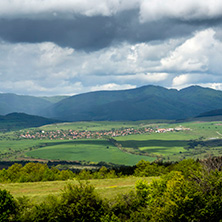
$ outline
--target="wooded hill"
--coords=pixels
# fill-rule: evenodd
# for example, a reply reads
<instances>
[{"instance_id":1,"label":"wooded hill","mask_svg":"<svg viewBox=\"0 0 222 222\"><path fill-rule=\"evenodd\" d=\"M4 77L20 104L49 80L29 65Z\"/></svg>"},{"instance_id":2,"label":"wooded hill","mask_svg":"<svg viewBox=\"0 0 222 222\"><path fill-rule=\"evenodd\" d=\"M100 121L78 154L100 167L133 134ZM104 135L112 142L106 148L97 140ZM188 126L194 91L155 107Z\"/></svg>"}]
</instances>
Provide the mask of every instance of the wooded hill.
<instances>
[{"instance_id":1,"label":"wooded hill","mask_svg":"<svg viewBox=\"0 0 222 222\"><path fill-rule=\"evenodd\" d=\"M91 120L133 120L156 119L183 119L196 116L201 113L216 109L222 108L222 91L219 91L208 88L204 88L197 86L192 86L179 91L175 89L168 89L161 87L152 85L129 90L115 91L101 91L82 94L70 97L59 102L47 108L46 116L70 121Z\"/></svg>"},{"instance_id":2,"label":"wooded hill","mask_svg":"<svg viewBox=\"0 0 222 222\"><path fill-rule=\"evenodd\" d=\"M0 94L0 114L6 114L12 112L23 112L28 114L44 116L45 117L69 121L93 121L108 120L112 121L125 120L163 119L173 120L180 119L184 119L197 116L201 113L208 112L212 110L222 109L222 91L197 86L193 86L180 90L172 89L168 89L158 86L150 85L128 90L104 91L91 92L72 96L67 98L61 97L54 99L47 97L42 98L26 96L19 96L12 94Z\"/></svg>"},{"instance_id":3,"label":"wooded hill","mask_svg":"<svg viewBox=\"0 0 222 222\"><path fill-rule=\"evenodd\" d=\"M0 131L6 131L23 129L24 128L37 127L48 124L56 123L61 122L58 120L50 119L38 116L29 115L24 113L12 113L4 116L0 116Z\"/></svg>"}]
</instances>

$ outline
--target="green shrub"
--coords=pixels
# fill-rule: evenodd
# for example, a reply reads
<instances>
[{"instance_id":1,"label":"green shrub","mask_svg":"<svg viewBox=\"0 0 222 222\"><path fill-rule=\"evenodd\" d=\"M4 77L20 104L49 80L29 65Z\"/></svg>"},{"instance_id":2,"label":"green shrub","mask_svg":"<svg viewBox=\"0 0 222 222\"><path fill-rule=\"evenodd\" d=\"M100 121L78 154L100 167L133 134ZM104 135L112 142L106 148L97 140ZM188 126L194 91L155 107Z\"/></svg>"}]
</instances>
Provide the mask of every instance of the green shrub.
<instances>
[{"instance_id":1,"label":"green shrub","mask_svg":"<svg viewBox=\"0 0 222 222\"><path fill-rule=\"evenodd\" d=\"M105 213L105 205L102 200L95 192L95 188L87 183L84 183L80 182L79 185L71 185L69 184L65 187L61 197L61 204L63 215L63 220L66 221L71 221L82 222L87 221L92 222L96 222L100 221L100 219Z\"/></svg>"},{"instance_id":2,"label":"green shrub","mask_svg":"<svg viewBox=\"0 0 222 222\"><path fill-rule=\"evenodd\" d=\"M1 222L5 222L10 221L10 218L14 217L16 212L16 206L15 201L12 195L6 190L1 190L0 188L0 220Z\"/></svg>"},{"instance_id":3,"label":"green shrub","mask_svg":"<svg viewBox=\"0 0 222 222\"><path fill-rule=\"evenodd\" d=\"M140 161L136 164L136 168L134 172L134 175L137 176L141 177L146 176L144 177L153 176L159 176L163 174L167 173L166 167L164 166L159 166L158 164L154 163L151 164L149 161L142 160Z\"/></svg>"}]
</instances>

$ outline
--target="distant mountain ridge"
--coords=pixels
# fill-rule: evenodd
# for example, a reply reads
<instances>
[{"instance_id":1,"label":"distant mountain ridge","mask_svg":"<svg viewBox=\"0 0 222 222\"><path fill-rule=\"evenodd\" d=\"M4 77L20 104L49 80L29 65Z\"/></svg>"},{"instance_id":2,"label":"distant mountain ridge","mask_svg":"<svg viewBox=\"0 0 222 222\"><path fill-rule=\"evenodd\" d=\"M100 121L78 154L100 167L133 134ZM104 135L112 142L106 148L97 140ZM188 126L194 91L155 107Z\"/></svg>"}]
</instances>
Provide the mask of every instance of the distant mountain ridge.
<instances>
[{"instance_id":1,"label":"distant mountain ridge","mask_svg":"<svg viewBox=\"0 0 222 222\"><path fill-rule=\"evenodd\" d=\"M24 113L26 113L32 115L40 115L41 112L55 103L65 98L68 98L65 96L43 97L39 97L22 95L18 95L10 93L0 93L0 115L4 115L15 112Z\"/></svg>"},{"instance_id":2,"label":"distant mountain ridge","mask_svg":"<svg viewBox=\"0 0 222 222\"><path fill-rule=\"evenodd\" d=\"M20 112L34 115L38 115L41 111L43 108L47 108L53 104L53 103L50 102L42 98L31 96L27 96L19 95L8 93L1 93L0 96L0 115L4 115L15 112Z\"/></svg>"},{"instance_id":3,"label":"distant mountain ridge","mask_svg":"<svg viewBox=\"0 0 222 222\"><path fill-rule=\"evenodd\" d=\"M26 96L18 96L14 94L0 94L0 114L6 114L12 112L22 112L34 115L43 116L49 118L58 119L64 121L95 121L108 120L112 121L125 120L164 119L173 120L180 119L184 119L197 116L201 113L208 112L212 110L222 109L222 91L216 90L209 88L205 88L198 86L191 86L182 90L170 89L158 86L149 85L141 87L127 90L103 91L90 92L68 97L62 97L46 98Z\"/></svg>"},{"instance_id":4,"label":"distant mountain ridge","mask_svg":"<svg viewBox=\"0 0 222 222\"><path fill-rule=\"evenodd\" d=\"M132 120L155 119L183 119L195 116L201 113L216 109L222 108L222 91L197 86L193 86L180 90L172 89L168 89L158 86L148 85L136 89L113 91L100 91L81 94L70 97L55 104L48 108L45 114L47 116L64 120L73 121L82 121L84 120L89 121L96 120L94 121L107 120Z\"/></svg>"}]
</instances>

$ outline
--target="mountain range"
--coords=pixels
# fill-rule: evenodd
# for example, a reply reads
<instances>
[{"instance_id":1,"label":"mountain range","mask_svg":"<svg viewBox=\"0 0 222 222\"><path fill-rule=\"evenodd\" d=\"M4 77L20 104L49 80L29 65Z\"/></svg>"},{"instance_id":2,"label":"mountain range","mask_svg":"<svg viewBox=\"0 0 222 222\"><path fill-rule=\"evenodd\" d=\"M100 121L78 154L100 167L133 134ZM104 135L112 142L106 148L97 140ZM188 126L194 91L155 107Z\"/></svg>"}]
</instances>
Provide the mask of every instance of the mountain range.
<instances>
[{"instance_id":1,"label":"mountain range","mask_svg":"<svg viewBox=\"0 0 222 222\"><path fill-rule=\"evenodd\" d=\"M105 91L100 91L85 93L68 97L44 97L22 96L11 94L0 94L0 114L3 115L13 112L21 112L33 115L37 115L64 121L93 121L108 120L112 121L125 120L164 119L173 120L180 119L184 119L197 116L201 113L208 112L214 110L222 109L222 91L216 90L209 88L205 88L198 86L193 86L179 90L166 88L158 86L149 85L138 88L127 90Z\"/></svg>"}]
</instances>

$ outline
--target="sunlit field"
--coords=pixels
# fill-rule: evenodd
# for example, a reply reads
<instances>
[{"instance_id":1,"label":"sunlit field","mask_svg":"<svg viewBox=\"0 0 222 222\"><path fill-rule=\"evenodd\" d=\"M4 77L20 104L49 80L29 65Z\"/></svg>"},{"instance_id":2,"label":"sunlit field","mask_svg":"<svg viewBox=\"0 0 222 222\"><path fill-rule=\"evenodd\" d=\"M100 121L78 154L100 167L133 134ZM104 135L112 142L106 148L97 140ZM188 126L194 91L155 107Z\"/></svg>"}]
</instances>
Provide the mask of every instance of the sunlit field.
<instances>
[{"instance_id":1,"label":"sunlit field","mask_svg":"<svg viewBox=\"0 0 222 222\"><path fill-rule=\"evenodd\" d=\"M115 164L134 165L141 159L147 160L152 162L156 159L161 159L165 161L178 161L185 158L205 158L210 155L221 155L222 149L222 144L218 143L215 145L212 141L222 139L222 126L221 122L203 122L171 123L163 123L147 121L141 121L129 122L85 122L65 123L49 125L43 127L1 134L0 135L0 156L1 160L16 160L28 159L57 160L64 160L85 161L97 163L100 162L106 162ZM154 132L113 137L116 142L114 143L109 141L110 136L98 139L80 139L72 140L56 139L50 140L46 138L37 139L26 139L20 138L20 134L28 133L33 130L39 132L46 132L64 130L76 130L80 132L94 132L110 131L128 129L134 129L136 130L146 128L153 128ZM182 128L187 130L160 133L156 133L155 129L160 129L163 128ZM192 149L188 149L192 141L211 141L207 146L203 145L196 146Z\"/></svg>"},{"instance_id":2,"label":"sunlit field","mask_svg":"<svg viewBox=\"0 0 222 222\"><path fill-rule=\"evenodd\" d=\"M26 196L32 200L39 203L39 202L43 201L46 196L51 195L59 195L67 184L78 184L79 182L75 180L61 181L36 182L24 183L14 183L0 184L0 189L6 189L10 191L13 196L18 197ZM138 177L134 177L129 177L124 178L106 179L98 179L88 180L89 184L93 185L101 197L110 199L114 197L119 194L123 194L135 189L135 183L139 180L145 180L151 182L155 178L159 177L144 177L142 178Z\"/></svg>"}]
</instances>

